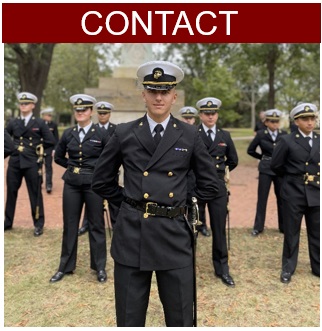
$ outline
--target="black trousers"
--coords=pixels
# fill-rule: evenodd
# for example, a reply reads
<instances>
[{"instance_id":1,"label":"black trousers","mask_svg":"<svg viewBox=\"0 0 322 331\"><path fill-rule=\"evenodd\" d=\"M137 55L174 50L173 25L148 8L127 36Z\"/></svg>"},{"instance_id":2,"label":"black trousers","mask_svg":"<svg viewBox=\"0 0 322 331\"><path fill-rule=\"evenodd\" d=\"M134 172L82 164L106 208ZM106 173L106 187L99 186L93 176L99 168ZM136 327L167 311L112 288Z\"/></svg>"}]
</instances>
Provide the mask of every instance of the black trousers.
<instances>
[{"instance_id":1,"label":"black trousers","mask_svg":"<svg viewBox=\"0 0 322 331\"><path fill-rule=\"evenodd\" d=\"M126 266L115 262L114 267L114 279L117 326L122 327L144 327L149 300L152 275L153 271L142 271L138 268ZM159 296L162 303L165 317L166 326L171 327L193 327L193 265L179 269L155 271L157 281Z\"/></svg>"},{"instance_id":2,"label":"black trousers","mask_svg":"<svg viewBox=\"0 0 322 331\"><path fill-rule=\"evenodd\" d=\"M48 151L47 148L45 152L46 154L45 158L44 156L45 162L43 163L45 163L46 181L46 188L48 185L52 186L52 182L53 170L52 166L53 160L52 153L53 149L49 149Z\"/></svg>"},{"instance_id":3,"label":"black trousers","mask_svg":"<svg viewBox=\"0 0 322 331\"><path fill-rule=\"evenodd\" d=\"M278 227L281 232L285 231L283 225L282 204L282 200L280 196L280 193L282 178L261 173L259 173L258 186L258 196L256 214L253 229L262 232L264 229L266 215L267 203L271 184L273 181L275 196L276 196L278 216Z\"/></svg>"},{"instance_id":4,"label":"black trousers","mask_svg":"<svg viewBox=\"0 0 322 331\"><path fill-rule=\"evenodd\" d=\"M30 202L31 212L34 226L38 227L43 228L45 222L44 213L43 200L41 188L38 196L39 185L39 181L43 178L39 178L38 171L38 166L36 163L34 167L21 169L18 165L18 167L10 165L7 170L7 198L5 210L5 221L9 226L9 224L13 225L17 199L18 195L18 191L21 186L23 177L25 179L27 188ZM35 219L36 213L36 207L39 202L39 219L37 220ZM37 196L40 198L37 204Z\"/></svg>"},{"instance_id":5,"label":"black trousers","mask_svg":"<svg viewBox=\"0 0 322 331\"><path fill-rule=\"evenodd\" d=\"M301 205L293 201L289 201L283 200L284 239L282 261L282 270L293 274L296 269L298 259L300 236L301 224L303 216L305 217L307 231L309 255L312 272L317 275L320 275L320 206L312 207Z\"/></svg>"},{"instance_id":6,"label":"black trousers","mask_svg":"<svg viewBox=\"0 0 322 331\"><path fill-rule=\"evenodd\" d=\"M59 269L62 272L68 272L73 271L76 267L79 223L82 210L84 203L87 212L89 223L90 262L90 266L92 269L97 271L105 269L107 256L106 241L106 234L103 213L103 199L91 190L91 185L74 186L66 183L65 182L63 190L63 229L62 248Z\"/></svg>"},{"instance_id":7,"label":"black trousers","mask_svg":"<svg viewBox=\"0 0 322 331\"><path fill-rule=\"evenodd\" d=\"M227 207L227 195L224 195L213 200L207 203L210 219L210 224L212 232L212 256L214 269L216 274L220 275L229 273L228 258L228 254L226 234ZM201 213L204 213L206 204L202 202L198 202L199 208Z\"/></svg>"}]
</instances>

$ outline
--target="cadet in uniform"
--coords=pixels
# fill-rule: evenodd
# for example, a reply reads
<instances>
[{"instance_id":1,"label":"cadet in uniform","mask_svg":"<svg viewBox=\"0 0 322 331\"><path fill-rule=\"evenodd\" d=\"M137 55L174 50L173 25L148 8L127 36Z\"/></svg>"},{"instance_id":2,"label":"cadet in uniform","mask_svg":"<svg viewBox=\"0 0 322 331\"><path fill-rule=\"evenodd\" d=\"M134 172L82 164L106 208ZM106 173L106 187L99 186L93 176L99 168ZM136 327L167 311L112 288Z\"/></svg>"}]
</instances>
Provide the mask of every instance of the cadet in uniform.
<instances>
[{"instance_id":1,"label":"cadet in uniform","mask_svg":"<svg viewBox=\"0 0 322 331\"><path fill-rule=\"evenodd\" d=\"M282 112L276 109L271 109L266 111L265 112L265 118L264 123L266 128L262 130L259 130L247 149L247 153L255 158L260 160L258 167L259 172L258 187L258 196L256 214L252 232L252 236L258 236L264 229L267 204L271 183L274 182L274 190L277 202L278 218L278 227L280 232L283 233L282 202L280 197L281 179L270 168L271 158L273 151L281 136L288 133L279 129L279 123ZM257 147L260 147L261 153L258 153Z\"/></svg>"},{"instance_id":2,"label":"cadet in uniform","mask_svg":"<svg viewBox=\"0 0 322 331\"><path fill-rule=\"evenodd\" d=\"M199 115L202 122L199 127L199 133L207 148L208 152L214 160L219 179L219 192L215 199L208 202L208 207L210 219L210 224L213 236L212 249L212 256L215 273L216 276L220 278L225 285L233 287L235 284L233 279L229 273L228 258L228 253L226 235L226 224L227 212L228 194L225 181L225 171L227 166L231 172L237 165L238 161L237 153L229 132L218 128L216 124L218 119L218 112L222 103L219 99L211 97L207 97L198 101L196 105L199 110ZM201 216L200 219L205 219L205 202L199 199L198 203Z\"/></svg>"},{"instance_id":3,"label":"cadet in uniform","mask_svg":"<svg viewBox=\"0 0 322 331\"><path fill-rule=\"evenodd\" d=\"M179 114L181 115L182 122L183 121L193 126L196 122L196 118L198 115L198 111L196 108L189 106L185 106L179 110ZM195 186L195 179L196 181L195 175L194 175L192 170L191 170L188 175L188 194L187 203L190 209L191 205L191 201L193 190ZM197 227L198 232L202 234L204 236L209 237L210 233L207 228L205 216L205 212L202 212L199 216L199 221L203 224L198 226ZM191 215L191 213L188 214Z\"/></svg>"},{"instance_id":4,"label":"cadet in uniform","mask_svg":"<svg viewBox=\"0 0 322 331\"><path fill-rule=\"evenodd\" d=\"M280 194L283 201L284 240L282 260L282 270L280 278L281 282L285 283L289 283L296 269L298 257L301 222L304 215L305 219L308 239L309 254L312 272L316 276L320 277L320 136L313 131L316 123L316 118L317 108L314 104L308 103L302 103L291 110L290 117L294 121L298 129L290 134L283 136L275 148L272 157L271 164L271 168L278 176L283 176L283 180Z\"/></svg>"},{"instance_id":5,"label":"cadet in uniform","mask_svg":"<svg viewBox=\"0 0 322 331\"><path fill-rule=\"evenodd\" d=\"M104 134L111 136L115 130L116 126L115 124L109 122L110 117L112 113L110 112L114 110L114 106L110 103L103 101L95 103L94 108L97 112L99 122L95 125L102 130ZM110 203L109 202L108 207L112 225L114 224L117 216L118 211L118 207ZM87 212L85 208L85 210L82 225L78 232L78 235L82 235L88 231L88 223Z\"/></svg>"},{"instance_id":6,"label":"cadet in uniform","mask_svg":"<svg viewBox=\"0 0 322 331\"><path fill-rule=\"evenodd\" d=\"M185 217L187 193L187 175L191 167L197 176L195 196L206 201L213 199L218 191L218 178L213 163L202 142L195 127L182 122L170 114L171 106L175 103L177 96L175 86L183 79L184 73L178 66L166 61L152 61L141 65L138 69L137 74L144 87L142 94L148 113L143 117L131 122L117 125L115 132L105 147L96 166L92 184L93 190L109 201L119 205L120 209L113 233L111 252L114 262L114 280L117 326L144 326L148 304L152 275L155 270L160 298L163 305L166 326L193 326L193 263L191 231ZM121 165L124 169L124 188L120 187L114 180Z\"/></svg>"},{"instance_id":7,"label":"cadet in uniform","mask_svg":"<svg viewBox=\"0 0 322 331\"><path fill-rule=\"evenodd\" d=\"M73 106L75 118L78 124L74 127L65 130L57 146L55 154L55 162L65 168L66 170L63 176L64 183L63 194L63 229L62 248L60 262L58 270L49 282L56 282L61 280L65 274L72 274L76 267L79 221L84 203L86 209L89 222L90 266L97 274L97 278L99 282L105 282L107 278L105 269L107 256L106 247L106 235L103 211L103 199L91 190L91 183L95 165L107 141L107 136L98 128L92 123L91 119L95 98L85 94L77 94L70 97L70 101Z\"/></svg>"},{"instance_id":8,"label":"cadet in uniform","mask_svg":"<svg viewBox=\"0 0 322 331\"><path fill-rule=\"evenodd\" d=\"M18 94L18 99L20 111L20 116L9 121L7 128L9 135L13 137L14 144L16 148L10 158L7 171L7 198L5 210L5 214L4 231L12 229L18 193L23 178L25 178L28 191L34 227L34 236L39 236L43 234L43 229L45 221L44 215L43 200L41 189L42 176L40 176L38 172L42 163L37 163L39 156L36 151L40 151L39 145L43 145L44 149L55 145L55 139L42 119L36 118L33 114L33 110L38 99L34 94L27 92L22 92Z\"/></svg>"},{"instance_id":9,"label":"cadet in uniform","mask_svg":"<svg viewBox=\"0 0 322 331\"><path fill-rule=\"evenodd\" d=\"M44 160L45 159L46 181L46 189L47 193L51 193L52 189L52 181L53 171L52 167L53 157L55 151L55 147L45 148ZM52 120L53 110L53 108L46 108L41 111L40 114L52 133L55 139L56 143L57 144L59 140L59 136L57 124Z\"/></svg>"}]
</instances>

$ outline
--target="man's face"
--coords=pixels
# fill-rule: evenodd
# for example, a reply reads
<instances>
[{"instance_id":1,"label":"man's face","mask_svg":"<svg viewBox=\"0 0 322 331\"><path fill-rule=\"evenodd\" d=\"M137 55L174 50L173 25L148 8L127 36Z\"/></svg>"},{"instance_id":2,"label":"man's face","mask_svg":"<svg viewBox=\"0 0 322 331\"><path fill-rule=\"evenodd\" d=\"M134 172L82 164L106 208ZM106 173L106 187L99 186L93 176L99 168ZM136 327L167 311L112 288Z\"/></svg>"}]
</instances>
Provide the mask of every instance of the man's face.
<instances>
[{"instance_id":1,"label":"man's face","mask_svg":"<svg viewBox=\"0 0 322 331\"><path fill-rule=\"evenodd\" d=\"M307 135L314 130L316 123L316 118L312 116L308 116L310 117L299 117L299 118L295 120L295 123L302 132Z\"/></svg>"},{"instance_id":2,"label":"man's face","mask_svg":"<svg viewBox=\"0 0 322 331\"><path fill-rule=\"evenodd\" d=\"M265 120L265 126L266 126L273 132L279 128L279 120Z\"/></svg>"},{"instance_id":3,"label":"man's face","mask_svg":"<svg viewBox=\"0 0 322 331\"><path fill-rule=\"evenodd\" d=\"M52 119L52 114L48 113L44 113L42 117L44 121L46 121L50 122Z\"/></svg>"},{"instance_id":4,"label":"man's face","mask_svg":"<svg viewBox=\"0 0 322 331\"><path fill-rule=\"evenodd\" d=\"M19 108L22 115L25 116L29 115L33 110L35 106L35 104L31 102L24 102L19 104Z\"/></svg>"},{"instance_id":5,"label":"man's face","mask_svg":"<svg viewBox=\"0 0 322 331\"><path fill-rule=\"evenodd\" d=\"M182 121L186 123L191 125L195 124L195 117L182 117Z\"/></svg>"},{"instance_id":6,"label":"man's face","mask_svg":"<svg viewBox=\"0 0 322 331\"><path fill-rule=\"evenodd\" d=\"M148 114L156 122L160 123L167 118L170 113L171 107L176 101L177 95L175 88L169 90L153 90L145 89L142 93L142 97L146 104Z\"/></svg>"},{"instance_id":7,"label":"man's face","mask_svg":"<svg viewBox=\"0 0 322 331\"><path fill-rule=\"evenodd\" d=\"M108 122L109 122L110 117L111 113L106 111L101 111L97 113L99 123L103 125L104 125Z\"/></svg>"},{"instance_id":8,"label":"man's face","mask_svg":"<svg viewBox=\"0 0 322 331\"><path fill-rule=\"evenodd\" d=\"M218 119L218 113L207 113L201 112L199 115L201 120L203 124L209 128L212 128L216 123Z\"/></svg>"}]
</instances>

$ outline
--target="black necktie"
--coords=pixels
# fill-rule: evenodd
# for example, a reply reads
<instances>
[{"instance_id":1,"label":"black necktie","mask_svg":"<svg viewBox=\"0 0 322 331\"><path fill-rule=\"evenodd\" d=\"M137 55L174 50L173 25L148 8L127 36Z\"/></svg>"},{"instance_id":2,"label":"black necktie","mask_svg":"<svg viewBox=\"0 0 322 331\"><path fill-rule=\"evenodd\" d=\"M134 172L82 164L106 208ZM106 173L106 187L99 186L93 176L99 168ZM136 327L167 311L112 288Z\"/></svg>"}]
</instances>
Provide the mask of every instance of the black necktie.
<instances>
[{"instance_id":1,"label":"black necktie","mask_svg":"<svg viewBox=\"0 0 322 331\"><path fill-rule=\"evenodd\" d=\"M23 126L25 126L25 120L26 119L22 118L20 119Z\"/></svg>"},{"instance_id":2,"label":"black necktie","mask_svg":"<svg viewBox=\"0 0 322 331\"><path fill-rule=\"evenodd\" d=\"M310 143L311 139L311 137L307 136L306 135L305 139L307 142L310 148L312 147Z\"/></svg>"},{"instance_id":3,"label":"black necktie","mask_svg":"<svg viewBox=\"0 0 322 331\"><path fill-rule=\"evenodd\" d=\"M210 129L206 132L208 132L208 138L211 144L213 143L213 138L212 140L211 133L214 132Z\"/></svg>"},{"instance_id":4,"label":"black necktie","mask_svg":"<svg viewBox=\"0 0 322 331\"><path fill-rule=\"evenodd\" d=\"M155 133L156 132L154 136L154 140L157 147L161 139L161 133L164 129L162 125L161 124L157 124L154 129Z\"/></svg>"}]
</instances>

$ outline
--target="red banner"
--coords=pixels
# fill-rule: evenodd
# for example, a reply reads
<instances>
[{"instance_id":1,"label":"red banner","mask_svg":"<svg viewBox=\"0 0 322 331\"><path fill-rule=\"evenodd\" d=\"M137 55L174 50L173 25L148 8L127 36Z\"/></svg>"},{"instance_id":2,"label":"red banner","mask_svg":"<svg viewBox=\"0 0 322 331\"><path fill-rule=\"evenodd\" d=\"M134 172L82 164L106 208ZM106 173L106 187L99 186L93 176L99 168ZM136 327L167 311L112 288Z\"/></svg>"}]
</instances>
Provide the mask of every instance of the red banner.
<instances>
[{"instance_id":1,"label":"red banner","mask_svg":"<svg viewBox=\"0 0 322 331\"><path fill-rule=\"evenodd\" d=\"M182 43L258 43L321 43L321 3L232 3L228 4L222 3L166 3L108 3L104 4L96 3L78 3L74 4L54 3L2 3L2 43L44 43L51 42L86 43L142 43ZM22 26L17 22L26 22Z\"/></svg>"}]
</instances>

